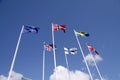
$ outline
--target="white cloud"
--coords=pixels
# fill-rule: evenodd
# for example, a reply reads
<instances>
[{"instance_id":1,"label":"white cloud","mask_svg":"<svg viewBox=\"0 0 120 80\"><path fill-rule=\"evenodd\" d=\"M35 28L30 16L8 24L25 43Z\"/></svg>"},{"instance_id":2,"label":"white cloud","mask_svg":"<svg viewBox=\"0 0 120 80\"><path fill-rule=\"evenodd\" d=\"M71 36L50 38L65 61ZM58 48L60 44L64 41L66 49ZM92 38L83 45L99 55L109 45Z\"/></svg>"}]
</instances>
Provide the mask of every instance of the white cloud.
<instances>
[{"instance_id":1,"label":"white cloud","mask_svg":"<svg viewBox=\"0 0 120 80\"><path fill-rule=\"evenodd\" d=\"M71 80L69 79L74 80L90 80L90 78L88 74L81 71L80 70L70 71L66 68L62 66L58 66L56 70L56 72L55 72L50 76L50 80L56 80L57 77L57 80ZM70 77L69 75L70 73ZM69 73L69 74L68 75L68 73Z\"/></svg>"},{"instance_id":2,"label":"white cloud","mask_svg":"<svg viewBox=\"0 0 120 80\"><path fill-rule=\"evenodd\" d=\"M0 75L0 80L7 80L7 76L6 78L4 75Z\"/></svg>"},{"instance_id":3,"label":"white cloud","mask_svg":"<svg viewBox=\"0 0 120 80\"><path fill-rule=\"evenodd\" d=\"M22 74L14 72L13 70L12 73L10 80L31 80L31 79L24 77ZM5 75L0 75L0 80L7 80L7 77L3 76Z\"/></svg>"},{"instance_id":4,"label":"white cloud","mask_svg":"<svg viewBox=\"0 0 120 80\"><path fill-rule=\"evenodd\" d=\"M101 80L99 79L94 79L97 80Z\"/></svg>"},{"instance_id":5,"label":"white cloud","mask_svg":"<svg viewBox=\"0 0 120 80\"><path fill-rule=\"evenodd\" d=\"M108 79L103 78L102 80L108 80ZM96 80L100 80L102 79L94 79Z\"/></svg>"},{"instance_id":6,"label":"white cloud","mask_svg":"<svg viewBox=\"0 0 120 80\"><path fill-rule=\"evenodd\" d=\"M93 57L92 59L92 57L89 53L86 57L85 55L85 58L88 63L88 64L93 66L94 64L93 58L94 58L95 62L97 63L103 60L101 56L97 55L93 55Z\"/></svg>"},{"instance_id":7,"label":"white cloud","mask_svg":"<svg viewBox=\"0 0 120 80\"><path fill-rule=\"evenodd\" d=\"M94 56L96 62L104 61L103 60L103 58L101 56L97 55Z\"/></svg>"}]
</instances>

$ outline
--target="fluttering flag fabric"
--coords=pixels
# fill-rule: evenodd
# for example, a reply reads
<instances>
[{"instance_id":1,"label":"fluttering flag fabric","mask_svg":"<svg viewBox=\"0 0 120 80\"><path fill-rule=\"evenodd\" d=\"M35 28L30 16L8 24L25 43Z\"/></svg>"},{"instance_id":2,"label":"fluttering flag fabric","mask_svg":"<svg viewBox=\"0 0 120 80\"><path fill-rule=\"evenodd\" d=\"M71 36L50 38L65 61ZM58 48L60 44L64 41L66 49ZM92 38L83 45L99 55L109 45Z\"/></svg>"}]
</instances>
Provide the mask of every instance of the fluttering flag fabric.
<instances>
[{"instance_id":1,"label":"fluttering flag fabric","mask_svg":"<svg viewBox=\"0 0 120 80\"><path fill-rule=\"evenodd\" d=\"M54 48L56 49L56 45L50 44L44 44L44 48L48 51L52 51L50 50Z\"/></svg>"},{"instance_id":2,"label":"fluttering flag fabric","mask_svg":"<svg viewBox=\"0 0 120 80\"><path fill-rule=\"evenodd\" d=\"M39 27L29 26L24 26L24 31L22 32L26 33L25 32L29 33L27 32L34 33L38 33L38 32L40 28Z\"/></svg>"},{"instance_id":3,"label":"fluttering flag fabric","mask_svg":"<svg viewBox=\"0 0 120 80\"><path fill-rule=\"evenodd\" d=\"M52 22L53 31L62 30L65 34L66 32L66 25L62 25L54 24Z\"/></svg>"},{"instance_id":4,"label":"fluttering flag fabric","mask_svg":"<svg viewBox=\"0 0 120 80\"><path fill-rule=\"evenodd\" d=\"M77 54L77 48L68 48L64 47L65 54Z\"/></svg>"},{"instance_id":5,"label":"fluttering flag fabric","mask_svg":"<svg viewBox=\"0 0 120 80\"><path fill-rule=\"evenodd\" d=\"M87 46L89 50L89 51L94 52L98 55L100 54L90 45L88 43Z\"/></svg>"},{"instance_id":6,"label":"fluttering flag fabric","mask_svg":"<svg viewBox=\"0 0 120 80\"><path fill-rule=\"evenodd\" d=\"M75 31L75 34L79 35L83 37L87 37L90 36L89 33L85 32L79 32Z\"/></svg>"}]
</instances>

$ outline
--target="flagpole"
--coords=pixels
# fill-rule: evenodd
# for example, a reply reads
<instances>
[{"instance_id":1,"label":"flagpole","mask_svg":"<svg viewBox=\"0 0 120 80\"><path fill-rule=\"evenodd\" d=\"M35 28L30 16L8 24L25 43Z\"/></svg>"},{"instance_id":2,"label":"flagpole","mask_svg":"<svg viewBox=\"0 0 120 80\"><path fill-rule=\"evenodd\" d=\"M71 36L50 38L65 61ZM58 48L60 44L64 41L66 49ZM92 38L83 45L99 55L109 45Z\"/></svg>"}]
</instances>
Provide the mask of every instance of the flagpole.
<instances>
[{"instance_id":1,"label":"flagpole","mask_svg":"<svg viewBox=\"0 0 120 80\"><path fill-rule=\"evenodd\" d=\"M17 44L16 48L12 62L9 73L8 78L7 80L11 80L10 79L13 69L14 65L17 54L17 53L19 46L22 35L24 29L24 25L23 25L21 30Z\"/></svg>"},{"instance_id":2,"label":"flagpole","mask_svg":"<svg viewBox=\"0 0 120 80\"><path fill-rule=\"evenodd\" d=\"M95 60L90 50L89 51L90 55L92 58L95 65L97 71L101 80L103 80L103 79L99 70Z\"/></svg>"},{"instance_id":3,"label":"flagpole","mask_svg":"<svg viewBox=\"0 0 120 80\"><path fill-rule=\"evenodd\" d=\"M56 67L56 57L55 46L54 47L55 44L54 37L53 24L52 25L52 38L53 46L53 50L54 62L54 66L56 74L55 73L56 79L57 80L57 76Z\"/></svg>"},{"instance_id":4,"label":"flagpole","mask_svg":"<svg viewBox=\"0 0 120 80\"><path fill-rule=\"evenodd\" d=\"M85 56L82 49L80 42L78 39L77 34L76 36L75 31L74 29L74 33L76 37L76 39L78 43L80 49L85 62L89 75L91 79L92 80L93 80L93 78L90 71L89 67L85 58Z\"/></svg>"},{"instance_id":5,"label":"flagpole","mask_svg":"<svg viewBox=\"0 0 120 80\"><path fill-rule=\"evenodd\" d=\"M45 76L44 77L45 71L45 49L43 45L43 69L42 76L42 80L44 80Z\"/></svg>"},{"instance_id":6,"label":"flagpole","mask_svg":"<svg viewBox=\"0 0 120 80\"><path fill-rule=\"evenodd\" d=\"M65 58L68 71L69 80L71 80L71 78L69 70L69 66L67 56L65 53Z\"/></svg>"}]
</instances>

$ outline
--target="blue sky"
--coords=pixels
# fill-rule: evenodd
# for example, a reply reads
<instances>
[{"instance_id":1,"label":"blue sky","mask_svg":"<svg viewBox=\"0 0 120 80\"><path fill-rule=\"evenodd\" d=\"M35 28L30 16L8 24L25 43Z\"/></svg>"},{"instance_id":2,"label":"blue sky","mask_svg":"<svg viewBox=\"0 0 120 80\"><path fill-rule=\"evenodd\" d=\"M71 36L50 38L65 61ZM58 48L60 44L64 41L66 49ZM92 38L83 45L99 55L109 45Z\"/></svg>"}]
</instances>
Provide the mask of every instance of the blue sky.
<instances>
[{"instance_id":1,"label":"blue sky","mask_svg":"<svg viewBox=\"0 0 120 80\"><path fill-rule=\"evenodd\" d=\"M50 43L52 43L52 38L51 23L64 24L68 25L66 31L65 35L62 31L56 31L55 34L55 43L57 46L56 54L57 62L57 66L61 65L62 66L66 67L66 66L63 47L77 47L78 49L78 53L80 54L72 55L68 55L69 64L70 68L71 71L78 70L84 70L82 71L88 73L84 64L83 59L73 32L73 28L74 29L78 31L85 31L89 33L91 37L85 38L79 37L82 46L85 54L86 55L88 54L88 50L85 44L86 42L90 43L99 53L103 60L98 63L98 66L102 75L107 79L105 80L119 80L120 78L120 72L119 67L120 69L119 59L120 61L119 55L120 57L119 50L119 46L120 36L119 38L120 30L120 1L118 0L56 0L18 0L20 1L14 0L0 0L0 38L0 75L8 76L8 74L14 53L19 35L22 27L22 25L28 25L33 26L40 27L39 33L37 34L23 34L21 40L14 68L13 70L18 73L20 73L25 76L31 79L36 80L42 79L42 60L43 46L43 42ZM46 50L46 57L45 80L48 80L51 74L52 75L53 73L54 66L53 63L53 53L51 52L47 52ZM91 65L92 73L96 73Z\"/></svg>"}]
</instances>

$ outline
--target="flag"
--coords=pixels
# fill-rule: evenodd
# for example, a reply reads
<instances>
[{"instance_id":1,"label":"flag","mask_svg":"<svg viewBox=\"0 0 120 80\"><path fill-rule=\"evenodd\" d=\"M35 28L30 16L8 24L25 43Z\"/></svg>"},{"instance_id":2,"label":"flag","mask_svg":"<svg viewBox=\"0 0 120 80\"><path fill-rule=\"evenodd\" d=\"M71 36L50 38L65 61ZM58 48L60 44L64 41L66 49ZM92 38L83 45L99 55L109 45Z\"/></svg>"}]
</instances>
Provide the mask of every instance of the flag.
<instances>
[{"instance_id":1,"label":"flag","mask_svg":"<svg viewBox=\"0 0 120 80\"><path fill-rule=\"evenodd\" d=\"M79 35L83 37L88 37L89 35L89 33L85 32L79 32L75 31L75 34Z\"/></svg>"},{"instance_id":2,"label":"flag","mask_svg":"<svg viewBox=\"0 0 120 80\"><path fill-rule=\"evenodd\" d=\"M56 45L53 46L53 44L46 44L45 43L44 48L48 50L46 51L51 51L51 49L56 48Z\"/></svg>"},{"instance_id":3,"label":"flag","mask_svg":"<svg viewBox=\"0 0 120 80\"><path fill-rule=\"evenodd\" d=\"M64 33L66 33L66 25L59 25L59 30L63 30Z\"/></svg>"},{"instance_id":4,"label":"flag","mask_svg":"<svg viewBox=\"0 0 120 80\"><path fill-rule=\"evenodd\" d=\"M98 55L100 54L90 45L88 43L87 46L89 50L89 51L94 52Z\"/></svg>"},{"instance_id":5,"label":"flag","mask_svg":"<svg viewBox=\"0 0 120 80\"><path fill-rule=\"evenodd\" d=\"M39 27L29 26L24 26L24 31L22 32L27 32L34 33L38 33L39 29Z\"/></svg>"},{"instance_id":6,"label":"flag","mask_svg":"<svg viewBox=\"0 0 120 80\"><path fill-rule=\"evenodd\" d=\"M62 30L65 34L66 32L66 25L62 25L54 24L52 22L53 31Z\"/></svg>"},{"instance_id":7,"label":"flag","mask_svg":"<svg viewBox=\"0 0 120 80\"><path fill-rule=\"evenodd\" d=\"M77 48L68 48L64 47L65 54L77 54Z\"/></svg>"}]
</instances>

